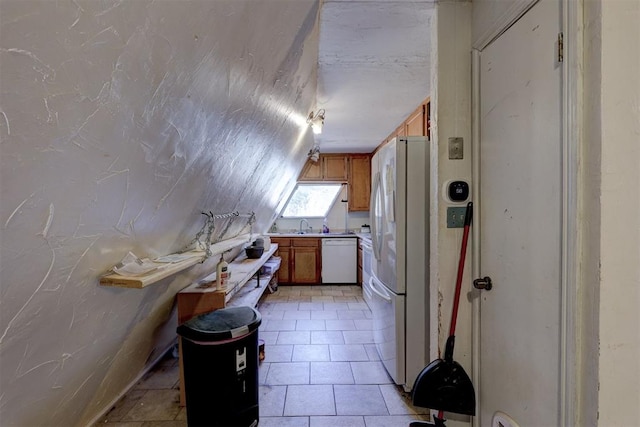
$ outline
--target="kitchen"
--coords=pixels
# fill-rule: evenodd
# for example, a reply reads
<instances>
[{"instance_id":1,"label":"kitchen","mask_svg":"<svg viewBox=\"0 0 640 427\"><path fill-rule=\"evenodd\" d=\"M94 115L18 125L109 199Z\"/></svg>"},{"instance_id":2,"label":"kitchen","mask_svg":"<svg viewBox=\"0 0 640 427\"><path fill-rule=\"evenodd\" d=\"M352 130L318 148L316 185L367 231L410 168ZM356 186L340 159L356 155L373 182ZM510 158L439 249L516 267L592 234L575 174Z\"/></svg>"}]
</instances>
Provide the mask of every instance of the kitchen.
<instances>
[{"instance_id":1,"label":"kitchen","mask_svg":"<svg viewBox=\"0 0 640 427\"><path fill-rule=\"evenodd\" d=\"M102 286L99 279L130 252L152 259L184 251L202 227L203 215L248 214L230 223L216 217L211 223L211 238L219 243L246 232L265 234L275 222L279 229L300 230L300 219L292 224L278 217L317 142L321 154L371 154L429 95L431 103L432 192L430 212L429 360L435 359L446 338L461 231L446 226L449 203L443 196L447 183L456 180L471 182L475 134L471 51L481 49L533 6L532 2L480 0L472 2L388 1L350 1L120 2L0 1L0 100L2 300L0 349L2 425L91 425L156 364L176 341L176 294L215 270L220 257L211 257L141 289ZM636 288L637 243L621 225L634 229L640 216L620 183L637 182L636 147L637 122L627 116L634 110L637 53L616 40L632 40L637 34L637 2L568 2L586 10L564 33L568 68L579 62L584 73L579 85L567 85L571 105L586 118L579 124L581 148L568 144L569 154L580 151L586 161L565 166L571 184L566 202L581 201L573 216L578 243L564 252L565 267L580 266L564 276L567 333L556 342L568 342L568 360L579 360L579 367L565 363L567 418L594 425L639 419L633 397L639 394L626 369L638 357L636 320L624 328L612 327L626 318L637 319ZM472 289L472 268L467 268L464 279L470 299L462 299L455 359L479 376L477 353L479 291ZM341 201L326 219L331 233L373 224L367 213L348 212ZM537 395L525 403L509 401L508 407L527 421L526 408L548 409ZM321 109L325 114L325 131L316 140L307 125ZM538 380L535 370L515 369L522 389ZM578 39L571 28L580 28L587 55L577 55L570 42ZM521 333L519 345L544 318L539 312ZM524 360L530 349L512 348L509 363ZM512 328L505 322L486 334L506 335ZM497 396L506 388L492 385L478 395ZM450 146L462 148L462 159L450 159ZM498 282L492 292L480 294L489 301L500 295ZM454 423L466 426L479 421L464 419ZM324 225L308 218L315 231ZM376 34L375 28L386 28L390 33ZM173 399L175 389L161 392ZM242 252L239 244L228 257ZM528 424L542 421L533 415Z\"/></svg>"}]
</instances>

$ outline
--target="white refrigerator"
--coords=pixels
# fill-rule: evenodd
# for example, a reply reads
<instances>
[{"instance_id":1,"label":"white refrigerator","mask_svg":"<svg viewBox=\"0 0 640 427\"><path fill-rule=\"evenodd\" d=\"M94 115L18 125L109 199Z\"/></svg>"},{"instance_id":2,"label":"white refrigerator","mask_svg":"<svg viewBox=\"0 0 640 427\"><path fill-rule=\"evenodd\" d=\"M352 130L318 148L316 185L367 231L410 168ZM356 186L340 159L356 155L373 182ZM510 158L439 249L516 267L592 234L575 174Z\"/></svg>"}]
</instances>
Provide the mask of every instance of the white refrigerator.
<instances>
[{"instance_id":1,"label":"white refrigerator","mask_svg":"<svg viewBox=\"0 0 640 427\"><path fill-rule=\"evenodd\" d=\"M410 391L417 376L429 361L428 337L429 325L429 223L429 147L426 137L401 137L391 141L378 150L372 160L372 188L370 210L371 235L374 256L371 277L364 290L372 295L370 306L373 314L373 330L375 344L382 362L395 383Z\"/></svg>"}]
</instances>

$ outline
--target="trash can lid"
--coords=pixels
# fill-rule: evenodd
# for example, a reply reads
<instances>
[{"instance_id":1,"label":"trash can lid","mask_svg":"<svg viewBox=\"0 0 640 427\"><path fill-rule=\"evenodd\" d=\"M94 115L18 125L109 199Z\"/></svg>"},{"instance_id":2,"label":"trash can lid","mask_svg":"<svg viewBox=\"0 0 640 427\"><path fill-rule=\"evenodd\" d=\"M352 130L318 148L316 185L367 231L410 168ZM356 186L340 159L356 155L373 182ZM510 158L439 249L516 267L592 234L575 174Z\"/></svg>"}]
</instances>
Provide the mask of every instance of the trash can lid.
<instances>
[{"instance_id":1,"label":"trash can lid","mask_svg":"<svg viewBox=\"0 0 640 427\"><path fill-rule=\"evenodd\" d=\"M222 341L247 335L256 329L261 323L261 316L259 312L251 307L245 306L239 307L231 307L217 310L197 316L185 322L177 328L177 333L183 337L195 341L205 341L209 342L218 341Z\"/></svg>"}]
</instances>

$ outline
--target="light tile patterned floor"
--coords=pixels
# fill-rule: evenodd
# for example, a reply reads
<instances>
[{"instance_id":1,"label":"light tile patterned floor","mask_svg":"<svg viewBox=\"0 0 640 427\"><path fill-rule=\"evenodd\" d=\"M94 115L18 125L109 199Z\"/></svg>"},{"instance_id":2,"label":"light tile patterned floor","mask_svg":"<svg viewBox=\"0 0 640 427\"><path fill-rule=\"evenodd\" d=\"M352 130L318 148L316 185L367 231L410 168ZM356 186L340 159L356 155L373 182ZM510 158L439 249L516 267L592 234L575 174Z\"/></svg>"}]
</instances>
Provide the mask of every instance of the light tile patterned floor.
<instances>
[{"instance_id":1,"label":"light tile patterned floor","mask_svg":"<svg viewBox=\"0 0 640 427\"><path fill-rule=\"evenodd\" d=\"M412 407L409 396L393 383L379 359L373 342L371 312L362 298L361 288L357 286L324 286L280 286L277 292L266 296L258 307L264 320L259 330L259 338L265 341L265 359L259 366L259 393L260 427L407 427L412 420L427 420L426 410ZM185 408L179 406L178 361L168 356L137 384L96 426L123 427L183 427L187 425Z\"/></svg>"}]
</instances>

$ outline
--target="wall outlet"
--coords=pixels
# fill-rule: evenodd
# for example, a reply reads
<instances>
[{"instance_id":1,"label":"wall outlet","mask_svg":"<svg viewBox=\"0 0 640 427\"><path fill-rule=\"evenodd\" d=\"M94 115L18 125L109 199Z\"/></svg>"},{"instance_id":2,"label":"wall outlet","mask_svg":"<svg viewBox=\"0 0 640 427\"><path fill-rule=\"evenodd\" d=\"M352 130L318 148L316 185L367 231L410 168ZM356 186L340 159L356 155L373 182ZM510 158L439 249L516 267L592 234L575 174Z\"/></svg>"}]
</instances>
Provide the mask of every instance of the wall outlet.
<instances>
[{"instance_id":1,"label":"wall outlet","mask_svg":"<svg viewBox=\"0 0 640 427\"><path fill-rule=\"evenodd\" d=\"M463 159L463 137L451 137L448 139L449 159Z\"/></svg>"},{"instance_id":2,"label":"wall outlet","mask_svg":"<svg viewBox=\"0 0 640 427\"><path fill-rule=\"evenodd\" d=\"M447 228L464 228L465 215L466 211L466 207L447 207Z\"/></svg>"}]
</instances>

